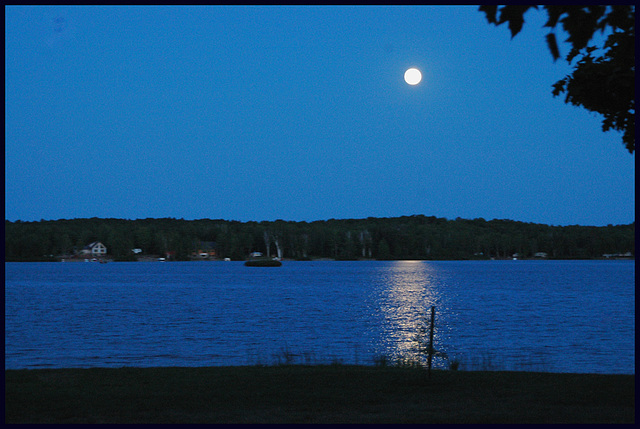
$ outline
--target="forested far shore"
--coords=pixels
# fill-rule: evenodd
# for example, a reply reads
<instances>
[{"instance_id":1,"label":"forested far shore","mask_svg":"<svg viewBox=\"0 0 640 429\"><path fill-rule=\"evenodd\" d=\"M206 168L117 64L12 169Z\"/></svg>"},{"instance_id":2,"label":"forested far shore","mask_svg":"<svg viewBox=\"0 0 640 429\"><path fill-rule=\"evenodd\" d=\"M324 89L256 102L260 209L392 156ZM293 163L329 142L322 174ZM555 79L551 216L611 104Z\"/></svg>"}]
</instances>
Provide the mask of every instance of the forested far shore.
<instances>
[{"instance_id":1,"label":"forested far shore","mask_svg":"<svg viewBox=\"0 0 640 429\"><path fill-rule=\"evenodd\" d=\"M392 218L338 219L311 222L278 220L274 221L192 220L169 218L131 220L107 218L71 219L29 222L5 220L5 261L54 261L81 256L89 244L99 242L106 246L106 258L121 261L135 261L146 254L175 260L218 259L245 260L252 251L284 259L306 260L326 258L340 260L374 259L381 260L415 259L420 260L444 260L534 258L558 259L635 258L635 222L627 225L589 226L554 226L508 220L462 219L449 220L432 216L415 215Z\"/></svg>"}]
</instances>

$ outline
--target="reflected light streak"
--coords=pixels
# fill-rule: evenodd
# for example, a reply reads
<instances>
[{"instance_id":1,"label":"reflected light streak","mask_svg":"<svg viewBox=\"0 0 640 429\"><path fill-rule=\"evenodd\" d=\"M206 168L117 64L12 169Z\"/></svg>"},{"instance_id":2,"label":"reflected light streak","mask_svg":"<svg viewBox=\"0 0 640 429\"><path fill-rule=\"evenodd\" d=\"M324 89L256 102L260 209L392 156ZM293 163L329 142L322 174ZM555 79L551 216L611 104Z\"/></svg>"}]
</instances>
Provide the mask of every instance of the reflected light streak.
<instances>
[{"instance_id":1,"label":"reflected light streak","mask_svg":"<svg viewBox=\"0 0 640 429\"><path fill-rule=\"evenodd\" d=\"M415 361L425 361L426 357L419 354L416 349L417 344L416 339L420 326L426 321L424 326L428 328L428 323L431 305L436 307L436 315L434 337L434 346L436 350L441 350L442 328L439 324L438 319L443 310L442 305L442 292L443 282L438 277L438 271L433 265L423 261L395 261L382 275L382 283L385 287L381 292L379 305L384 316L383 337L383 349L380 353L395 360L400 358ZM439 360L434 359L434 367Z\"/></svg>"}]
</instances>

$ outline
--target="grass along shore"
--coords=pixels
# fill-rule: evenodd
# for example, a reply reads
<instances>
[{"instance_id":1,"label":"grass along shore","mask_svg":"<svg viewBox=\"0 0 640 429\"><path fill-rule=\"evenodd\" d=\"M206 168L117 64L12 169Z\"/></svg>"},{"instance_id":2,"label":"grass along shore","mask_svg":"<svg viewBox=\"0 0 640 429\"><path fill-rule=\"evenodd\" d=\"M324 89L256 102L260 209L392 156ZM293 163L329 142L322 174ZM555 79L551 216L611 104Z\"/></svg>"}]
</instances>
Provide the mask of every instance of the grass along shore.
<instances>
[{"instance_id":1,"label":"grass along shore","mask_svg":"<svg viewBox=\"0 0 640 429\"><path fill-rule=\"evenodd\" d=\"M216 367L118 368L5 370L5 423L635 423L635 375L564 374L528 372L468 371L434 370L428 379L423 369L413 368L343 365L281 365L273 366Z\"/></svg>"}]
</instances>

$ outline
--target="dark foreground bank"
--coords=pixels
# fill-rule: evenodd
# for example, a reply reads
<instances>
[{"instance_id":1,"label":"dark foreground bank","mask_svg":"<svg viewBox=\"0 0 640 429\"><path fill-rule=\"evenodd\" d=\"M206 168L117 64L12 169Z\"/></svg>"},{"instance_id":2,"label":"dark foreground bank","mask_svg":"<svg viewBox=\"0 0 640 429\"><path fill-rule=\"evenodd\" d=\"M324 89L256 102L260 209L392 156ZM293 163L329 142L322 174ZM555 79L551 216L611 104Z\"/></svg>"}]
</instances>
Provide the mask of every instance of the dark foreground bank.
<instances>
[{"instance_id":1,"label":"dark foreground bank","mask_svg":"<svg viewBox=\"0 0 640 429\"><path fill-rule=\"evenodd\" d=\"M543 373L434 371L429 380L423 370L409 368L328 365L320 366L157 368L5 370L5 423L635 423L635 377L630 375L558 374Z\"/></svg>"}]
</instances>

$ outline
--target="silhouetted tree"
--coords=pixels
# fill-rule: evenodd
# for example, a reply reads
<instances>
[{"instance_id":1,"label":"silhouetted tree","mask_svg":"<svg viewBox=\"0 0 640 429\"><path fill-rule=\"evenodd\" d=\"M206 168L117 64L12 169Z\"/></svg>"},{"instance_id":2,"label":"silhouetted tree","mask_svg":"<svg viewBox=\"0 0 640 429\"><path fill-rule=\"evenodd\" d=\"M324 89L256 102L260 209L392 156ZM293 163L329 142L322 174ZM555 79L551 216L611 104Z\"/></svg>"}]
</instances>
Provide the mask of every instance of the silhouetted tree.
<instances>
[{"instance_id":1,"label":"silhouetted tree","mask_svg":"<svg viewBox=\"0 0 640 429\"><path fill-rule=\"evenodd\" d=\"M569 35L567 41L572 46L565 59L571 64L576 59L575 67L572 73L554 84L552 92L555 97L565 92L565 103L569 103L603 115L602 127L605 132L611 129L623 132L623 142L629 152L633 153L635 149L635 5L545 5L541 7L549 16L545 26L551 29L545 38L555 62L559 58L560 54L554 31L558 23ZM519 33L524 23L524 13L531 9L540 7L531 5L484 5L479 8L486 15L488 22L497 26L507 22L513 38ZM589 45L593 37L598 32L610 32L602 46Z\"/></svg>"}]
</instances>

